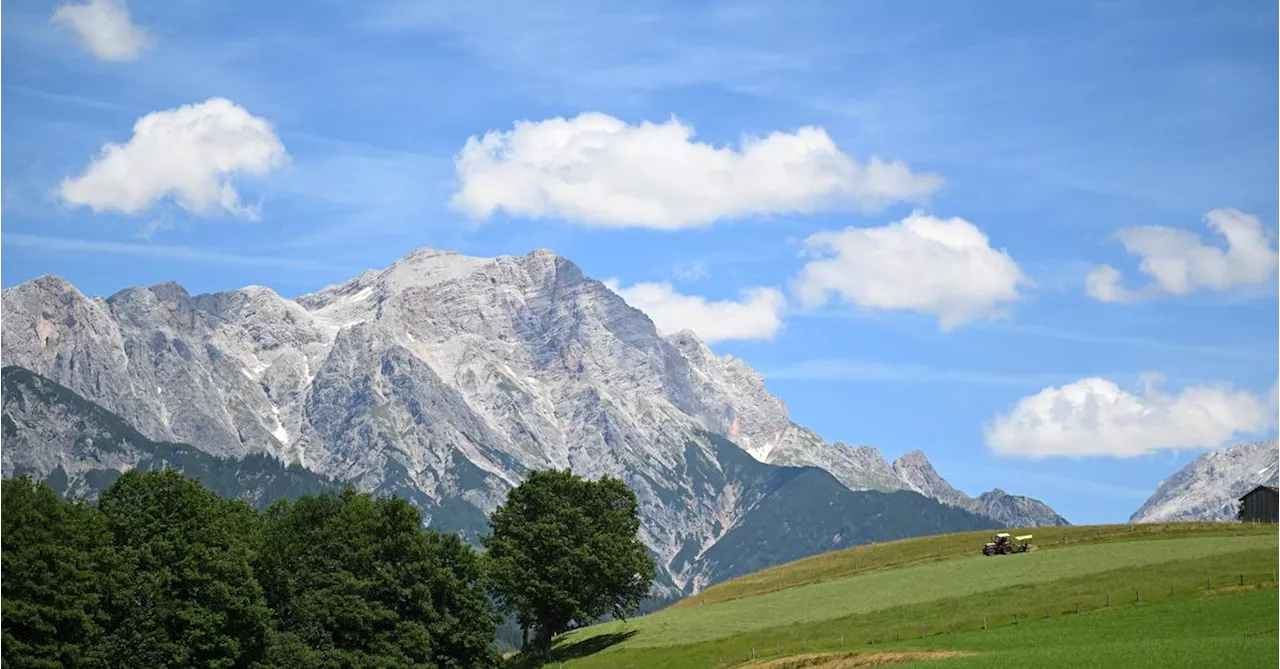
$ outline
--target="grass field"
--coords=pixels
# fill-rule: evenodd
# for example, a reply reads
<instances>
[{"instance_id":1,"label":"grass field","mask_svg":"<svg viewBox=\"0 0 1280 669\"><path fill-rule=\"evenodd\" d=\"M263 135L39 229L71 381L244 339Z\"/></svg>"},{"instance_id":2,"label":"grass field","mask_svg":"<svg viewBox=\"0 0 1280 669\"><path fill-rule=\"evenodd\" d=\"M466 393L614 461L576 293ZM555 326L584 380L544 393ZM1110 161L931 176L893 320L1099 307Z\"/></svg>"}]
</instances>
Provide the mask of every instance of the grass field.
<instances>
[{"instance_id":1,"label":"grass field","mask_svg":"<svg viewBox=\"0 0 1280 669\"><path fill-rule=\"evenodd\" d=\"M1242 598L1271 597L1269 613L1253 620L1276 630L1275 583L1278 528L1217 524L1036 529L1037 550L1026 554L988 558L976 553L986 535L969 533L868 546L818 556L728 582L653 615L584 628L567 635L558 642L557 659L572 667L714 667L769 662L771 666L804 666L807 657L823 666L864 666L863 659L832 657L826 653L893 649L895 659L910 659L905 650L958 651L983 654L931 660L929 666L991 666L989 654L1009 653L1008 639L1022 638L1034 630L1048 630L1033 651L1046 661L1011 662L1011 666L1076 666L1051 661L1054 647L1070 659L1070 643L1049 643L1056 634L1081 634L1076 625L1101 625L1099 634L1114 632L1118 639L1160 639L1134 629L1125 638L1124 627L1148 614L1159 617L1158 629L1177 625L1178 615L1151 612L1192 610ZM1166 647L1181 644L1196 648L1218 648L1208 635L1171 635ZM1275 633L1265 642L1243 644L1276 655Z\"/></svg>"}]
</instances>

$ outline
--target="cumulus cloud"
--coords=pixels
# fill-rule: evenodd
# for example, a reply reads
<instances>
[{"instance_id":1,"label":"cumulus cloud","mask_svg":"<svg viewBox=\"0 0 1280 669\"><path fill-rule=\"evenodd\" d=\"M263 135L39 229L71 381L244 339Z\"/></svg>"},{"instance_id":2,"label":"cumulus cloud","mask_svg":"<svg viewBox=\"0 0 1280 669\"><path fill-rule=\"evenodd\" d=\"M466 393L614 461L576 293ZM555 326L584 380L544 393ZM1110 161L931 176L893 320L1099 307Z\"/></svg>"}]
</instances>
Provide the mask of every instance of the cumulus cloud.
<instances>
[{"instance_id":1,"label":"cumulus cloud","mask_svg":"<svg viewBox=\"0 0 1280 669\"><path fill-rule=\"evenodd\" d=\"M661 333L670 334L688 329L707 342L737 339L754 339L771 340L782 326L781 313L785 306L785 299L781 291L775 288L755 287L742 290L741 300L710 301L702 297L680 294L668 283L640 283L627 288L621 287L616 280L608 280L605 284L632 306L647 314Z\"/></svg>"},{"instance_id":2,"label":"cumulus cloud","mask_svg":"<svg viewBox=\"0 0 1280 669\"><path fill-rule=\"evenodd\" d=\"M255 116L226 98L212 98L202 103L146 114L133 125L133 136L127 144L107 143L80 176L63 179L57 193L66 204L90 207L94 212L113 211L134 214L147 209L170 195L180 206L193 213L206 215L221 210L239 216L256 218L256 208L242 205L232 181L235 174L261 175L286 162L289 156L268 121Z\"/></svg>"},{"instance_id":3,"label":"cumulus cloud","mask_svg":"<svg viewBox=\"0 0 1280 669\"><path fill-rule=\"evenodd\" d=\"M986 235L977 226L962 218L941 219L916 210L905 219L885 226L822 232L810 236L805 243L806 253L818 257L806 264L791 285L805 308L815 308L828 302L833 295L863 308L912 311L936 316L945 331L975 319L998 317L1006 305L1020 298L1019 288L1027 281L1019 267L1005 251L992 248Z\"/></svg>"},{"instance_id":4,"label":"cumulus cloud","mask_svg":"<svg viewBox=\"0 0 1280 669\"><path fill-rule=\"evenodd\" d=\"M1128 252L1141 258L1138 269L1152 278L1150 284L1138 289L1124 287L1122 272L1108 265L1098 266L1086 277L1086 291L1089 296L1104 302L1134 301L1163 294L1184 295L1200 289L1222 291L1241 285L1264 283L1277 268L1277 253L1272 246L1272 238L1256 216L1233 209L1216 209L1206 213L1205 222L1210 229L1225 239L1227 248L1206 244L1197 235L1184 230L1158 226L1124 228L1116 235Z\"/></svg>"},{"instance_id":5,"label":"cumulus cloud","mask_svg":"<svg viewBox=\"0 0 1280 669\"><path fill-rule=\"evenodd\" d=\"M81 4L66 3L58 6L51 19L51 23L73 29L81 45L99 59L110 61L125 61L137 59L143 50L155 41L144 29L134 24L124 1L112 0L89 0Z\"/></svg>"},{"instance_id":6,"label":"cumulus cloud","mask_svg":"<svg viewBox=\"0 0 1280 669\"><path fill-rule=\"evenodd\" d=\"M556 217L590 226L671 229L706 226L718 220L765 214L804 213L833 208L854 208L872 212L896 201L921 201L944 183L937 175L914 173L902 162L886 162L874 156L862 164L843 153L823 129L810 127L743 140L740 147L719 147L693 140L694 130L674 117L666 122L632 125L606 114L590 112L570 119L555 118L537 122L517 122L512 129L469 138L454 162L461 187L452 199L453 206L479 219L487 218L499 210L529 218Z\"/></svg>"},{"instance_id":7,"label":"cumulus cloud","mask_svg":"<svg viewBox=\"0 0 1280 669\"><path fill-rule=\"evenodd\" d=\"M1265 398L1227 385L1186 387L1175 393L1161 392L1155 379L1148 378L1136 392L1126 391L1110 380L1095 377L1056 387L1049 387L1018 401L1009 413L997 417L986 429L987 446L997 453L1031 458L1097 456L1132 457L1160 450L1218 446L1241 434L1263 431L1275 425L1274 405Z\"/></svg>"}]
</instances>

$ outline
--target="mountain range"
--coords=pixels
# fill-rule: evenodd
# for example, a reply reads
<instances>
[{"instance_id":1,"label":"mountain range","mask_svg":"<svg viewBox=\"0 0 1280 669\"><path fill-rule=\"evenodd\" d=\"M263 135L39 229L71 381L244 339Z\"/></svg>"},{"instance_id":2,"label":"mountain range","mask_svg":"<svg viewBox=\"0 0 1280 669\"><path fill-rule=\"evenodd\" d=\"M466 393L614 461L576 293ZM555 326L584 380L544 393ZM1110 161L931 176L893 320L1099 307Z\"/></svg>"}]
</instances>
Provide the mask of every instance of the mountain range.
<instances>
[{"instance_id":1,"label":"mountain range","mask_svg":"<svg viewBox=\"0 0 1280 669\"><path fill-rule=\"evenodd\" d=\"M786 405L767 391L762 377L737 358L715 354L690 331L661 336L649 318L563 257L542 249L523 256L477 258L423 248L382 269L292 300L261 286L194 297L176 283L125 289L107 298L88 297L57 276L40 277L3 291L4 436L3 473L55 477L65 492L92 495L113 472L163 463L221 471L232 493L251 499L339 483L411 499L431 526L473 538L484 529L486 515L531 469L569 467L583 476L618 476L636 491L642 508L642 535L659 563L663 588L687 593L738 573L823 550L876 540L984 527L1059 524L1067 522L1039 501L994 490L972 499L948 485L918 451L889 464L876 448L830 443L789 419ZM236 471L252 475L238 491Z\"/></svg>"}]
</instances>

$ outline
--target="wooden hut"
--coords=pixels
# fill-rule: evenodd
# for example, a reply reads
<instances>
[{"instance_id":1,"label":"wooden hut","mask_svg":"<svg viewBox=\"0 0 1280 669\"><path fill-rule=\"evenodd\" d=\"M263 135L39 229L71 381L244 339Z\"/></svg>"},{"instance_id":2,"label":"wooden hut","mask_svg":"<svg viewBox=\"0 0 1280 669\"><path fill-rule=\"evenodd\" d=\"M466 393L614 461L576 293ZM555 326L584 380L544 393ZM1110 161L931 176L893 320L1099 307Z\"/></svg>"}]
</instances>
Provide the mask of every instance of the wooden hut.
<instances>
[{"instance_id":1,"label":"wooden hut","mask_svg":"<svg viewBox=\"0 0 1280 669\"><path fill-rule=\"evenodd\" d=\"M1277 523L1280 519L1280 493L1277 486L1259 485L1248 492L1239 499L1239 508L1238 519L1243 522L1264 523Z\"/></svg>"}]
</instances>

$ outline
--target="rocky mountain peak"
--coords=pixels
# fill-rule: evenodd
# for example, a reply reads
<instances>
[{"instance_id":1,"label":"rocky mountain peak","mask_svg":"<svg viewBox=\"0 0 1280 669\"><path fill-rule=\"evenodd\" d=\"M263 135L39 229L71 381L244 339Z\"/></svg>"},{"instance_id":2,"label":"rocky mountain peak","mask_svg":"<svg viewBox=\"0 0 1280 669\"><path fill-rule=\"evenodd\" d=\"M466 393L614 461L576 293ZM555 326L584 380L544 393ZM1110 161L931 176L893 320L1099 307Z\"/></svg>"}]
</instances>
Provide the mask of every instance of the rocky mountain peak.
<instances>
[{"instance_id":1,"label":"rocky mountain peak","mask_svg":"<svg viewBox=\"0 0 1280 669\"><path fill-rule=\"evenodd\" d=\"M969 502L968 496L953 487L939 475L925 454L919 450L914 450L904 454L895 460L892 466L894 473L905 483L908 488L949 505L962 506Z\"/></svg>"},{"instance_id":2,"label":"rocky mountain peak","mask_svg":"<svg viewBox=\"0 0 1280 669\"><path fill-rule=\"evenodd\" d=\"M1276 439L1227 446L1204 453L1173 475L1159 484L1155 492L1130 518L1130 522L1214 521L1235 519L1237 499L1256 485L1276 485L1280 477L1280 448Z\"/></svg>"},{"instance_id":3,"label":"rocky mountain peak","mask_svg":"<svg viewBox=\"0 0 1280 669\"><path fill-rule=\"evenodd\" d=\"M3 359L57 383L118 416L150 440L188 443L218 458L263 453L369 490L408 496L435 523L483 526L484 515L532 468L569 467L586 476L618 475L638 492L644 518L643 535L679 587L691 583L693 563L756 507L766 479L737 480L733 471L774 472L779 465L823 468L849 491L892 491L910 488L875 447L830 443L789 419L787 406L767 390L764 379L740 359L717 355L690 331L661 337L649 318L565 258L543 248L522 256L483 258L421 248L383 268L290 301L262 286L192 297L177 284L125 289L104 302L90 301L62 280L46 278L3 291Z\"/></svg>"}]
</instances>

